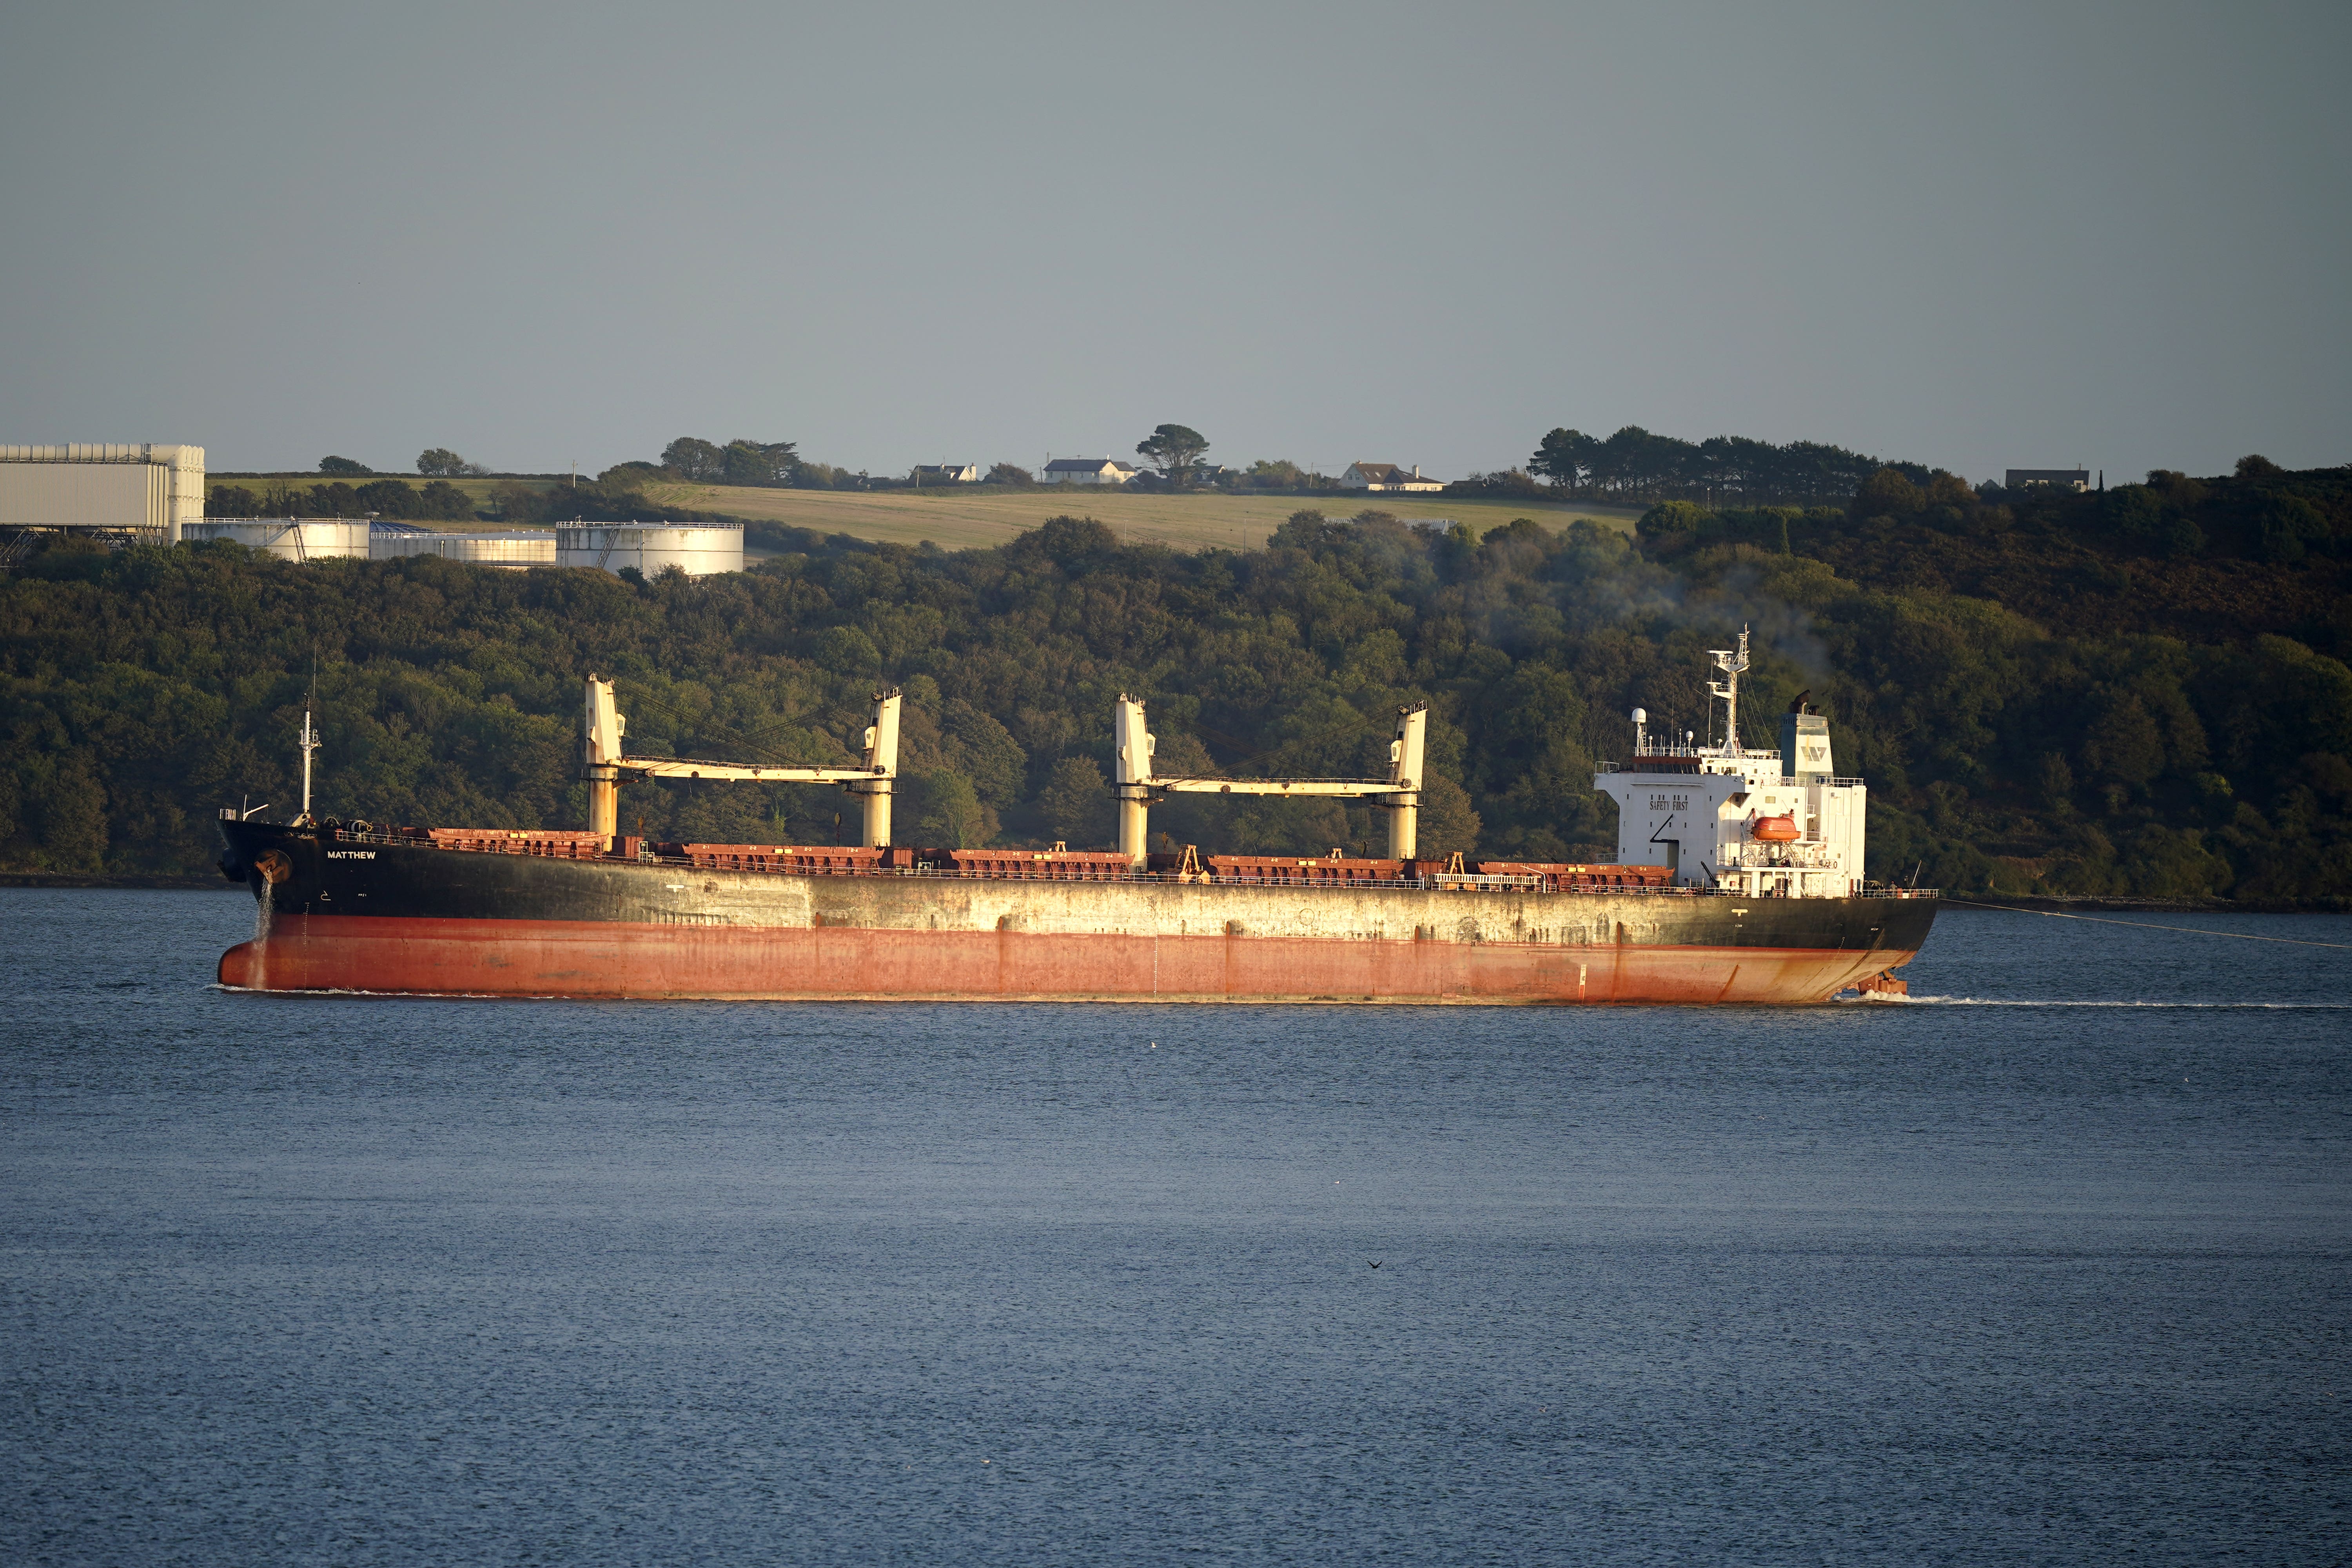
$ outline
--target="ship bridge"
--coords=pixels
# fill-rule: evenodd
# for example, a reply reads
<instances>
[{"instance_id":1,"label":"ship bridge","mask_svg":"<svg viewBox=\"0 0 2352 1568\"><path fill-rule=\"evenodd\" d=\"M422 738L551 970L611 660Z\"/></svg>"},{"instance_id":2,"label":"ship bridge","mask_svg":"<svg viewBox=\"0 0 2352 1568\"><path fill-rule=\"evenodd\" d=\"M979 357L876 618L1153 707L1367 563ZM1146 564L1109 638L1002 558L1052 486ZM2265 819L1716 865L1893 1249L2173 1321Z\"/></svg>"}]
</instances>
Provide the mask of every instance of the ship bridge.
<instances>
[{"instance_id":1,"label":"ship bridge","mask_svg":"<svg viewBox=\"0 0 2352 1568\"><path fill-rule=\"evenodd\" d=\"M1778 752L1749 751L1738 741L1738 678L1748 668L1749 633L1743 628L1735 649L1710 650L1720 679L1710 682L1710 729L1717 702L1722 709L1721 743L1699 743L1693 733L1655 735L1643 709L1632 710L1635 746L1626 764L1602 763L1593 784L1619 805L1619 864L1665 868L1675 885L1755 897L1843 898L1862 889L1867 792L1863 779L1837 775L1828 722L1801 694L1782 717Z\"/></svg>"}]
</instances>

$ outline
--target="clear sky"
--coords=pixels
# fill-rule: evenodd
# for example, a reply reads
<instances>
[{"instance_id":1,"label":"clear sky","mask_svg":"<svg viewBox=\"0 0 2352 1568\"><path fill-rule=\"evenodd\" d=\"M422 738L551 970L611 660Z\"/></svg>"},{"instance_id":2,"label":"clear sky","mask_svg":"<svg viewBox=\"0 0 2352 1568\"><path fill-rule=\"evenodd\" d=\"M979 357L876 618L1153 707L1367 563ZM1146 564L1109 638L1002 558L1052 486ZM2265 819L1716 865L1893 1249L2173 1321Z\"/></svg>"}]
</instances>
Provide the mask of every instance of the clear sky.
<instances>
[{"instance_id":1,"label":"clear sky","mask_svg":"<svg viewBox=\"0 0 2352 1568\"><path fill-rule=\"evenodd\" d=\"M112 5L14 7L0 60L0 439L200 442L215 469L310 466L330 451L394 470L434 444L501 468L546 470L652 457L676 435L798 440L804 456L885 473L919 462L1125 454L1159 421L1197 426L1219 460L1415 461L1442 477L1522 463L1549 427L1817 439L1994 478L2007 465L2221 470L2249 450L2296 468L2352 461L2352 6L2321 4L1295 5Z\"/></svg>"}]
</instances>

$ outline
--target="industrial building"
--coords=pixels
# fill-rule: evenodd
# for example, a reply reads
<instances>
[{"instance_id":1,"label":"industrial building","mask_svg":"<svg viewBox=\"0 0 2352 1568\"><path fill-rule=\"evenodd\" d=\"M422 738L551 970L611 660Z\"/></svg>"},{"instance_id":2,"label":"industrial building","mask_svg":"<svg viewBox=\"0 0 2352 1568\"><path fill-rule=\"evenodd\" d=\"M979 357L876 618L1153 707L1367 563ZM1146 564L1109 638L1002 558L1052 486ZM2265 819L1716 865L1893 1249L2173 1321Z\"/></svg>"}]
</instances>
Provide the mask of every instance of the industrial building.
<instances>
[{"instance_id":1,"label":"industrial building","mask_svg":"<svg viewBox=\"0 0 2352 1568\"><path fill-rule=\"evenodd\" d=\"M554 565L591 567L614 573L632 567L651 578L673 564L692 576L742 571L744 561L740 527L709 524L572 522L549 530L440 531L398 523L344 519L212 519L186 525L187 539L228 539L280 558L301 561L342 557L383 561L424 555L511 569Z\"/></svg>"},{"instance_id":2,"label":"industrial building","mask_svg":"<svg viewBox=\"0 0 2352 1568\"><path fill-rule=\"evenodd\" d=\"M627 523L575 521L556 526L556 564L566 566L588 566L616 573L633 566L649 579L673 564L690 576L738 572L744 568L743 534L740 525L704 523Z\"/></svg>"},{"instance_id":3,"label":"industrial building","mask_svg":"<svg viewBox=\"0 0 2352 1568\"><path fill-rule=\"evenodd\" d=\"M515 569L539 565L552 566L558 563L557 535L551 530L526 530L443 532L378 522L373 534L370 552L373 559L385 560L428 555L457 561Z\"/></svg>"},{"instance_id":4,"label":"industrial building","mask_svg":"<svg viewBox=\"0 0 2352 1568\"><path fill-rule=\"evenodd\" d=\"M363 518L206 518L205 448L172 444L0 445L0 567L47 533L78 532L120 545L225 540L285 560L391 560L420 555L517 569L538 565L586 566L614 573L633 568L649 578L674 565L692 576L742 571L744 564L743 533L740 524L574 521L549 530L441 531Z\"/></svg>"},{"instance_id":5,"label":"industrial building","mask_svg":"<svg viewBox=\"0 0 2352 1568\"><path fill-rule=\"evenodd\" d=\"M189 541L230 540L255 551L288 560L305 561L331 558L370 559L372 555L371 525L366 520L330 519L200 519L184 525L183 536Z\"/></svg>"},{"instance_id":6,"label":"industrial building","mask_svg":"<svg viewBox=\"0 0 2352 1568\"><path fill-rule=\"evenodd\" d=\"M54 445L0 445L0 530L74 531L105 537L119 544L133 541L174 544L185 537L186 527L204 519L205 483L205 448L175 444L58 444Z\"/></svg>"}]
</instances>

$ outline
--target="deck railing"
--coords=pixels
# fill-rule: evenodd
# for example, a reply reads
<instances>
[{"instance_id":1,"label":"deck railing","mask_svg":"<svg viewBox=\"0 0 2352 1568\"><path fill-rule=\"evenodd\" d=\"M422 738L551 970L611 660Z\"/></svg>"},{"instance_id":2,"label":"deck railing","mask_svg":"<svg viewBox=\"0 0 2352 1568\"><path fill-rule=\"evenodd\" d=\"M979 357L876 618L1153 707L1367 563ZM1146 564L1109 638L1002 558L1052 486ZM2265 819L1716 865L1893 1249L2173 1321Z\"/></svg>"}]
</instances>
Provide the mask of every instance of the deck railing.
<instances>
[{"instance_id":1,"label":"deck railing","mask_svg":"<svg viewBox=\"0 0 2352 1568\"><path fill-rule=\"evenodd\" d=\"M965 868L923 860L899 867L874 864L876 852L847 847L807 847L808 859L794 856L682 855L659 853L642 842L637 854L614 856L596 836L571 830L484 830L391 831L348 825L319 831L331 843L665 866L681 869L744 871L751 874L923 879L959 881L1081 881L1272 888L1300 891L1424 890L1474 892L1545 892L1661 898L1785 898L1801 896L1776 892L1737 893L1724 889L1637 883L1602 885L1578 881L1571 876L1526 872L1497 874L1440 871L1389 878L1319 878L1306 874L1241 875L1112 868L1090 862L1054 875L990 864ZM1853 889L1856 896L1910 900L1940 898L1941 889L1864 882Z\"/></svg>"}]
</instances>

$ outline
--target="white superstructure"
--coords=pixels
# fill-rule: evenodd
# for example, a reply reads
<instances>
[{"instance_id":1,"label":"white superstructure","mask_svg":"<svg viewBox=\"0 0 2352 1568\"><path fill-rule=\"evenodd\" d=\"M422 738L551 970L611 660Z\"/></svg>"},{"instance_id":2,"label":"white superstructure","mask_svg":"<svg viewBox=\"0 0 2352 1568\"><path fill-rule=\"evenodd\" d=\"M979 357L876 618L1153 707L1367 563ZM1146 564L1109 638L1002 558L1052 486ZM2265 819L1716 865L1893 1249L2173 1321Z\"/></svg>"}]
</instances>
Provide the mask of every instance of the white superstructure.
<instances>
[{"instance_id":1,"label":"white superstructure","mask_svg":"<svg viewBox=\"0 0 2352 1568\"><path fill-rule=\"evenodd\" d=\"M147 534L160 543L179 543L187 524L203 520L205 504L205 455L202 447L173 444L71 444L0 446L0 527L74 530L116 534Z\"/></svg>"},{"instance_id":2,"label":"white superstructure","mask_svg":"<svg viewBox=\"0 0 2352 1568\"><path fill-rule=\"evenodd\" d=\"M1799 701L1782 717L1780 751L1762 753L1741 747L1738 727L1738 678L1748 667L1749 634L1743 629L1737 649L1713 651L1722 679L1709 688L1725 710L1724 742L1719 745L1652 737L1644 710L1634 709L1635 754L1622 768L1608 763L1595 776L1595 787L1619 804L1619 864L1668 866L1678 884L1753 896L1846 897L1863 885L1867 790L1862 779L1836 776L1827 720Z\"/></svg>"}]
</instances>

